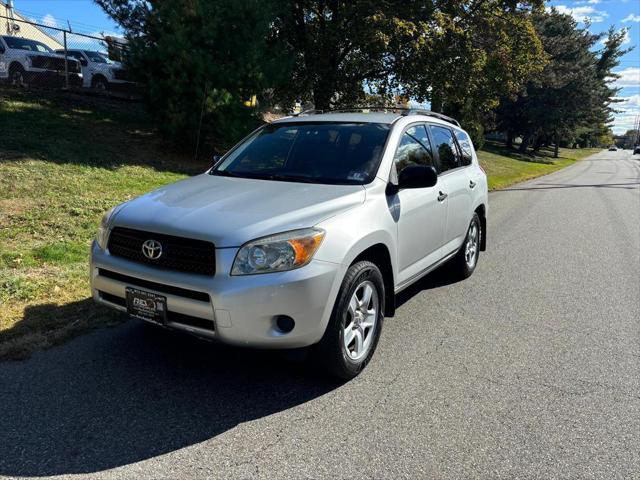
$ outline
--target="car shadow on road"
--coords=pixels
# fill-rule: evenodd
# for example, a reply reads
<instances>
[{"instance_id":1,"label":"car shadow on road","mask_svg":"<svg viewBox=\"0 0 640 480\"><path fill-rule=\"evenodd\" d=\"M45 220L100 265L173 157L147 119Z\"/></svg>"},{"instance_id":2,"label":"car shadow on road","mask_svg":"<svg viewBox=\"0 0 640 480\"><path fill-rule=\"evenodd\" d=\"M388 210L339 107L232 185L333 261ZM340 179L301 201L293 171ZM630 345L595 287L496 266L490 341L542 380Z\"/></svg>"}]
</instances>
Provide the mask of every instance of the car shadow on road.
<instances>
[{"instance_id":1,"label":"car shadow on road","mask_svg":"<svg viewBox=\"0 0 640 480\"><path fill-rule=\"evenodd\" d=\"M37 353L28 361L0 363L0 476L42 476L92 473L138 462L208 440L242 423L287 410L323 395L340 385L277 353L225 347L170 333L131 320L116 327L100 329L54 349ZM227 450L233 456L234 447Z\"/></svg>"},{"instance_id":2,"label":"car shadow on road","mask_svg":"<svg viewBox=\"0 0 640 480\"><path fill-rule=\"evenodd\" d=\"M456 277L451 268L447 268L447 264L446 264L427 275L401 292L396 297L396 308L399 308L411 299L423 291L448 286L463 280L458 277Z\"/></svg>"}]
</instances>

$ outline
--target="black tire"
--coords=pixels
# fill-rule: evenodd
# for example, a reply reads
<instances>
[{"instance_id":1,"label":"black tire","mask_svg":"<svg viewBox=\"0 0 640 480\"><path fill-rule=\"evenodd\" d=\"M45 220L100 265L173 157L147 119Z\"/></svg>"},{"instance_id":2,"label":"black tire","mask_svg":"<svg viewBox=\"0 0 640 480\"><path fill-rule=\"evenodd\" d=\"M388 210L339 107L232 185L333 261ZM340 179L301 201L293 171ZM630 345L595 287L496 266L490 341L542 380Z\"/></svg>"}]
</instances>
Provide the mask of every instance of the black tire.
<instances>
[{"instance_id":1,"label":"black tire","mask_svg":"<svg viewBox=\"0 0 640 480\"><path fill-rule=\"evenodd\" d=\"M452 260L451 265L452 272L457 278L466 279L472 275L477 265L480 252L481 239L484 232L482 232L482 226L478 214L474 212L463 243L456 255ZM472 241L470 237L472 234L475 225L475 245L474 260L470 265L467 254L468 254L467 245Z\"/></svg>"},{"instance_id":2,"label":"black tire","mask_svg":"<svg viewBox=\"0 0 640 480\"><path fill-rule=\"evenodd\" d=\"M108 84L107 80L103 77L99 75L92 77L92 81L91 84L92 88L99 91L106 92L108 89Z\"/></svg>"},{"instance_id":3,"label":"black tire","mask_svg":"<svg viewBox=\"0 0 640 480\"><path fill-rule=\"evenodd\" d=\"M374 354L382 329L384 317L384 303L385 295L383 278L379 269L374 263L367 261L359 261L349 268L342 283L330 320L322 340L314 348L314 359L320 368L341 379L348 380L358 375L366 366ZM363 353L362 357L356 360L352 359L348 347L344 345L344 332L350 317L349 304L357 289L372 285L374 289L378 306L374 325L362 331L363 343L369 342L368 347ZM369 341L369 335L373 335ZM354 325L353 330L357 330Z\"/></svg>"},{"instance_id":4,"label":"black tire","mask_svg":"<svg viewBox=\"0 0 640 480\"><path fill-rule=\"evenodd\" d=\"M14 86L23 87L27 87L26 74L24 68L20 65L15 65L15 64L10 67L9 72L9 83Z\"/></svg>"}]
</instances>

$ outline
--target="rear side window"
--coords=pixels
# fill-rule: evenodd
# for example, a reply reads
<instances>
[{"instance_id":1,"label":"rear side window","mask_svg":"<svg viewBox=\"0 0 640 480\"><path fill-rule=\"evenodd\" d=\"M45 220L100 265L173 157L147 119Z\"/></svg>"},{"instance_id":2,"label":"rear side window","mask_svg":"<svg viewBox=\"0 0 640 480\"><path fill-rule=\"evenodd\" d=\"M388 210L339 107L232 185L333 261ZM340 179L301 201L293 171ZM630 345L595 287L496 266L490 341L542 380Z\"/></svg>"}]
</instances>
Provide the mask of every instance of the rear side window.
<instances>
[{"instance_id":1,"label":"rear side window","mask_svg":"<svg viewBox=\"0 0 640 480\"><path fill-rule=\"evenodd\" d=\"M451 130L445 127L431 125L430 127L435 149L438 154L440 165L441 166L440 171L443 172L456 168L460 166L457 150L454 138Z\"/></svg>"},{"instance_id":2,"label":"rear side window","mask_svg":"<svg viewBox=\"0 0 640 480\"><path fill-rule=\"evenodd\" d=\"M412 126L404 132L394 158L396 169L398 175L405 167L413 165L420 165L435 166L433 158L431 145L424 125Z\"/></svg>"},{"instance_id":3,"label":"rear side window","mask_svg":"<svg viewBox=\"0 0 640 480\"><path fill-rule=\"evenodd\" d=\"M456 129L455 134L456 138L460 147L462 156L461 161L462 165L466 166L471 165L473 156L473 146L469 136L464 132Z\"/></svg>"},{"instance_id":4,"label":"rear side window","mask_svg":"<svg viewBox=\"0 0 640 480\"><path fill-rule=\"evenodd\" d=\"M79 52L71 51L67 51L67 56L78 60L83 60L82 54ZM64 50L60 50L56 52L62 55L64 55Z\"/></svg>"}]
</instances>

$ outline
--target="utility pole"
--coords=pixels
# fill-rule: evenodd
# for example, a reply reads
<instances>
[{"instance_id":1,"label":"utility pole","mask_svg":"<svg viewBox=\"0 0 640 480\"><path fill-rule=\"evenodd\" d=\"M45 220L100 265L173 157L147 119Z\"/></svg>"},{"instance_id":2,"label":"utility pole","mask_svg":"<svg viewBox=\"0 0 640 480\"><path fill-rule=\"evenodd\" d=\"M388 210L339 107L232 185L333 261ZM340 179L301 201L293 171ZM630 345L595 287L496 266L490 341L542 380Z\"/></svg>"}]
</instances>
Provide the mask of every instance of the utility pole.
<instances>
[{"instance_id":1,"label":"utility pole","mask_svg":"<svg viewBox=\"0 0 640 480\"><path fill-rule=\"evenodd\" d=\"M8 35L12 35L20 30L20 26L14 21L14 0L7 0L7 15L8 19L6 22L6 29Z\"/></svg>"}]
</instances>

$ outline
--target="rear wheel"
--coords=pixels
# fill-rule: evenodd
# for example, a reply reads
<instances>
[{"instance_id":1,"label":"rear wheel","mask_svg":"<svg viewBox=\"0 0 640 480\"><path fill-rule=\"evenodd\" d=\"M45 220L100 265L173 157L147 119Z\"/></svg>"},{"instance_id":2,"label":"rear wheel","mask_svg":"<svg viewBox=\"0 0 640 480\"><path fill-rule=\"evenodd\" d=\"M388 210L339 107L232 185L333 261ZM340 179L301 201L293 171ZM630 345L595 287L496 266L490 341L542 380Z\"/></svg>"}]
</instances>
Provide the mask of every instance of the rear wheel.
<instances>
[{"instance_id":1,"label":"rear wheel","mask_svg":"<svg viewBox=\"0 0 640 480\"><path fill-rule=\"evenodd\" d=\"M384 285L381 272L376 265L368 261L360 261L349 268L345 276L328 325L322 340L316 347L316 359L322 367L339 378L347 380L355 377L364 369L374 354L382 328L384 307Z\"/></svg>"},{"instance_id":2,"label":"rear wheel","mask_svg":"<svg viewBox=\"0 0 640 480\"><path fill-rule=\"evenodd\" d=\"M481 228L481 223L478 214L474 213L471 221L464 241L460 249L452 261L452 267L456 276L463 278L467 278L472 275L476 267L480 250L480 241L482 233Z\"/></svg>"}]
</instances>

